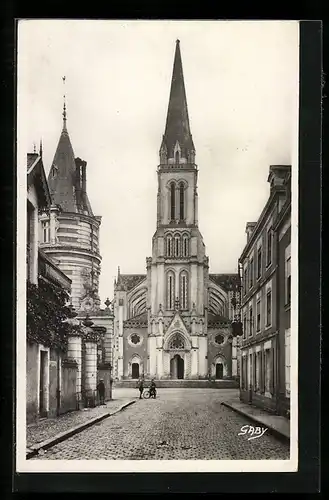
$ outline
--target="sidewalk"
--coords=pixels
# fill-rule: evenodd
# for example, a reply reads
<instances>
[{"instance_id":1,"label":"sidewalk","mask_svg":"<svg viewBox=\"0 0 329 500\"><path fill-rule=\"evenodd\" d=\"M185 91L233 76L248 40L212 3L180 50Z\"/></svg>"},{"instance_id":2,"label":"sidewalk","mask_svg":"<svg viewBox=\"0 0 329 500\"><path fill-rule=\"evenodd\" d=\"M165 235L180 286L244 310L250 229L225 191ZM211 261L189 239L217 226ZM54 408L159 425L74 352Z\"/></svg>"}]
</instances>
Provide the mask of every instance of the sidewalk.
<instances>
[{"instance_id":1,"label":"sidewalk","mask_svg":"<svg viewBox=\"0 0 329 500\"><path fill-rule=\"evenodd\" d=\"M268 428L268 431L286 440L290 440L290 421L286 418L282 416L273 415L261 409L251 405L241 402L239 398L235 398L228 401L222 402L223 405L233 410L249 419L259 425Z\"/></svg>"},{"instance_id":2,"label":"sidewalk","mask_svg":"<svg viewBox=\"0 0 329 500\"><path fill-rule=\"evenodd\" d=\"M108 402L104 405L93 408L87 408L82 410L69 412L58 417L41 419L37 422L27 425L26 430L26 453L28 458L36 454L41 450L46 449L68 438L90 426L122 410L136 401L136 398L128 397L119 397Z\"/></svg>"}]
</instances>

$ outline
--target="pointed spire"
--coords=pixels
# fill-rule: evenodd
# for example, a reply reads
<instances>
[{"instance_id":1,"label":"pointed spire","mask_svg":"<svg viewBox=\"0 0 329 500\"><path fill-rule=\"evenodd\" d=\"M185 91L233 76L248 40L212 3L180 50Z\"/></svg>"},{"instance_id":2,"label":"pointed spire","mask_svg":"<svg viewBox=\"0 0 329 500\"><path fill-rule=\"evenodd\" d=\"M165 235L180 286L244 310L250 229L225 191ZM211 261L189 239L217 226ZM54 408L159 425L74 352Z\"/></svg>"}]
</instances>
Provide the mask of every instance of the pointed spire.
<instances>
[{"instance_id":1,"label":"pointed spire","mask_svg":"<svg viewBox=\"0 0 329 500\"><path fill-rule=\"evenodd\" d=\"M176 40L176 45L171 85L166 125L161 148L162 158L165 151L168 158L174 158L174 154L179 146L181 156L192 163L194 162L194 146L190 129L187 103L184 80L180 47L180 41Z\"/></svg>"},{"instance_id":2,"label":"pointed spire","mask_svg":"<svg viewBox=\"0 0 329 500\"><path fill-rule=\"evenodd\" d=\"M33 142L33 153L36 153L36 144L37 143Z\"/></svg>"},{"instance_id":3,"label":"pointed spire","mask_svg":"<svg viewBox=\"0 0 329 500\"><path fill-rule=\"evenodd\" d=\"M43 148L42 139L40 139L40 143L39 154L42 159L43 153Z\"/></svg>"},{"instance_id":4,"label":"pointed spire","mask_svg":"<svg viewBox=\"0 0 329 500\"><path fill-rule=\"evenodd\" d=\"M92 209L85 189L85 181L86 179L85 172L80 170L85 167L86 163L75 156L66 126L66 121L67 117L66 110L65 91L64 93L63 118L63 126L57 147L48 177L48 182L50 191L54 204L60 207L63 212L68 212L83 213L93 217ZM82 194L82 177L84 180L84 191ZM65 85L66 76L62 77L63 85ZM81 197L83 194L83 203Z\"/></svg>"}]
</instances>

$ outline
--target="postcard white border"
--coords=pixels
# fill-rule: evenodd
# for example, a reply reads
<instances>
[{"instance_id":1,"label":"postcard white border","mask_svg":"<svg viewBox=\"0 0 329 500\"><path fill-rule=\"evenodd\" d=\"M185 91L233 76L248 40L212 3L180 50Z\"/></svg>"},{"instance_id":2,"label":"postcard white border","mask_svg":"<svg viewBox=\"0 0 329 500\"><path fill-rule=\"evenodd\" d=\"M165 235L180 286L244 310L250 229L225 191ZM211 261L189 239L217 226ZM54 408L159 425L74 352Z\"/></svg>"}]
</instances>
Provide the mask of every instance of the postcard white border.
<instances>
[{"instance_id":1,"label":"postcard white border","mask_svg":"<svg viewBox=\"0 0 329 500\"><path fill-rule=\"evenodd\" d=\"M177 473L184 472L296 472L298 467L298 139L299 125L298 121L299 111L299 67L296 73L296 84L295 115L293 119L292 195L292 206L291 225L292 237L291 241L292 255L292 292L291 315L291 354L291 375L290 460L282 460L160 460L156 461L84 460L26 460L26 257L25 253L26 245L26 193L27 189L26 172L26 154L28 150L27 138L25 130L27 117L21 97L20 90L20 82L24 80L24 76L29 62L18 56L17 133L17 246L16 254L17 258L17 319L16 330L17 340L16 353L17 357L16 372L17 389L16 398L16 472L78 472L82 473L91 472L105 473L114 472L173 472ZM299 21L279 21L284 22L296 23L296 27L299 47ZM18 29L18 49L20 40Z\"/></svg>"}]
</instances>

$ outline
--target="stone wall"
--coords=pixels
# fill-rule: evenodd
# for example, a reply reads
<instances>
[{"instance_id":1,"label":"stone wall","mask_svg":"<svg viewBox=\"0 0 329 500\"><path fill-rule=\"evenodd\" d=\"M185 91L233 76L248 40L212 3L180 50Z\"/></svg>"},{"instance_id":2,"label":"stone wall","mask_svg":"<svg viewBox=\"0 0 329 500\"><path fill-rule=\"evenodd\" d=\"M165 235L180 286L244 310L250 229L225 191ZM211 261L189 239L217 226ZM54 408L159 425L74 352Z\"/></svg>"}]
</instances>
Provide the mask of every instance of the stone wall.
<instances>
[{"instance_id":1,"label":"stone wall","mask_svg":"<svg viewBox=\"0 0 329 500\"><path fill-rule=\"evenodd\" d=\"M224 369L224 378L232 378L232 345L229 341L228 337L231 332L229 328L216 328L208 330L208 369L209 373L213 374L215 369L214 365L218 359L218 363L223 363L226 365ZM215 342L215 337L220 334L224 337L224 342L220 345Z\"/></svg>"},{"instance_id":2,"label":"stone wall","mask_svg":"<svg viewBox=\"0 0 329 500\"><path fill-rule=\"evenodd\" d=\"M77 409L76 389L77 369L77 365L73 363L62 365L62 373L61 396L61 403L60 414Z\"/></svg>"},{"instance_id":3,"label":"stone wall","mask_svg":"<svg viewBox=\"0 0 329 500\"><path fill-rule=\"evenodd\" d=\"M56 350L50 348L49 372L49 406L48 415L51 419L57 415L57 390L59 389L60 381L60 376L59 372L60 368L60 361L59 356Z\"/></svg>"},{"instance_id":4,"label":"stone wall","mask_svg":"<svg viewBox=\"0 0 329 500\"><path fill-rule=\"evenodd\" d=\"M39 349L38 344L34 344L28 342L26 348L26 405L27 415L26 415L28 423L34 420L38 417L38 365Z\"/></svg>"},{"instance_id":5,"label":"stone wall","mask_svg":"<svg viewBox=\"0 0 329 500\"><path fill-rule=\"evenodd\" d=\"M85 284L90 281L90 272L94 270L94 286L98 289L100 270L100 264L101 258L99 252L99 223L94 218L80 214L72 214L64 213L57 216L55 241L52 243L41 241L40 246L47 254L58 262L58 267L72 280L71 295L73 306L78 310L81 298L86 294ZM40 221L48 221L50 217L44 214L40 217Z\"/></svg>"},{"instance_id":6,"label":"stone wall","mask_svg":"<svg viewBox=\"0 0 329 500\"><path fill-rule=\"evenodd\" d=\"M144 371L145 375L147 371L147 346L148 342L147 333L147 328L140 327L138 328L125 328L124 331L123 343L124 361L124 372L123 374L124 378L131 378L131 371L130 362L133 361L134 355L136 358L136 362L138 359L140 366L140 376ZM131 341L131 337L134 333L141 339L140 343L136 345Z\"/></svg>"}]
</instances>

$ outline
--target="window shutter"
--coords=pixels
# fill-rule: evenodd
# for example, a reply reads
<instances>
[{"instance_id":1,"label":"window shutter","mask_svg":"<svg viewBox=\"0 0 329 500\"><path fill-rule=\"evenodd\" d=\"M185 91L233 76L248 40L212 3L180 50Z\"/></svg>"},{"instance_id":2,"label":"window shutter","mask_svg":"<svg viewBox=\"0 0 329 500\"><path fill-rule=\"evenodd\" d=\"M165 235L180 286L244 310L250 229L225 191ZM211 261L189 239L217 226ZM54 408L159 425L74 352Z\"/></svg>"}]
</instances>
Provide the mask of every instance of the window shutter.
<instances>
[{"instance_id":1,"label":"window shutter","mask_svg":"<svg viewBox=\"0 0 329 500\"><path fill-rule=\"evenodd\" d=\"M261 393L264 393L265 391L265 373L264 375L265 366L264 359L265 355L265 351L261 350L261 363L260 380L261 384L260 385Z\"/></svg>"},{"instance_id":2,"label":"window shutter","mask_svg":"<svg viewBox=\"0 0 329 500\"><path fill-rule=\"evenodd\" d=\"M275 389L275 357L274 346L272 346L271 351L271 367L270 378L271 376L270 383L270 391L272 395L274 395Z\"/></svg>"},{"instance_id":3,"label":"window shutter","mask_svg":"<svg viewBox=\"0 0 329 500\"><path fill-rule=\"evenodd\" d=\"M244 358L245 362L244 371L244 377L245 385L244 384L245 391L248 387L248 375L247 370L248 372L247 354Z\"/></svg>"},{"instance_id":4,"label":"window shutter","mask_svg":"<svg viewBox=\"0 0 329 500\"><path fill-rule=\"evenodd\" d=\"M253 356L253 385L255 391L257 389L256 372L256 354L254 351Z\"/></svg>"}]
</instances>

